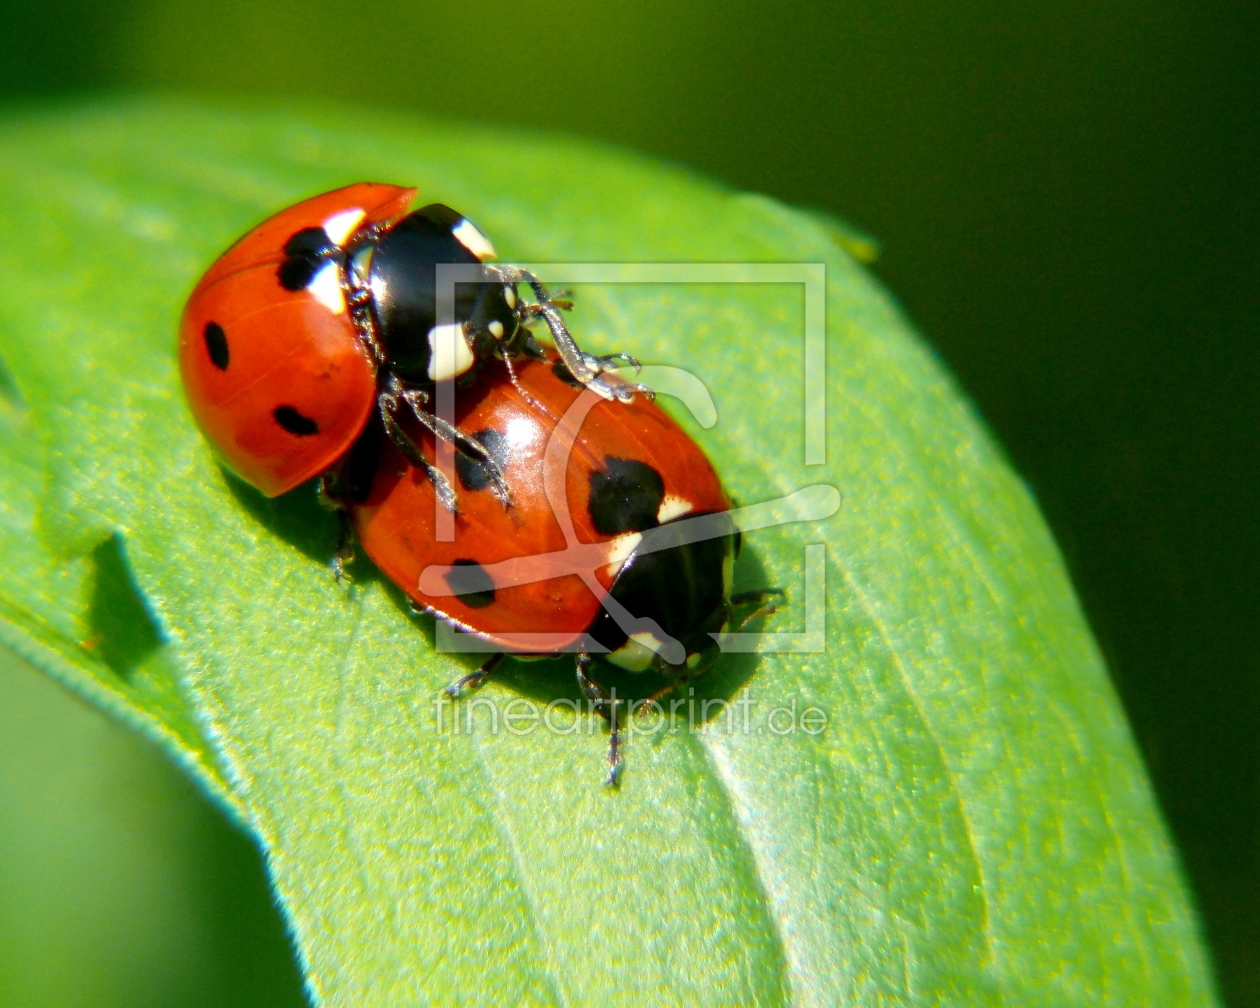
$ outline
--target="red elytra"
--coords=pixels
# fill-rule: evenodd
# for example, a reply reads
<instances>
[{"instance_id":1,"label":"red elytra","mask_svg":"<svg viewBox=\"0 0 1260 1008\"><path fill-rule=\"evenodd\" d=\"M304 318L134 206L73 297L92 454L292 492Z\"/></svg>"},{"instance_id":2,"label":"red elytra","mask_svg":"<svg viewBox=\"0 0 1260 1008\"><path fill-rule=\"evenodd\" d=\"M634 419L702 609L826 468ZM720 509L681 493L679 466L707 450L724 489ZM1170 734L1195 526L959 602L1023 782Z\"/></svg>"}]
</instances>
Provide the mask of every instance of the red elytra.
<instances>
[{"instance_id":1,"label":"red elytra","mask_svg":"<svg viewBox=\"0 0 1260 1008\"><path fill-rule=\"evenodd\" d=\"M193 290L180 326L179 359L187 396L196 421L235 472L268 496L281 494L332 466L363 430L377 399L376 371L335 283L289 291L276 282L277 269L285 259L284 244L302 229L325 227L340 242L348 232L401 217L417 190L385 184L359 183L304 201L273 216L249 232L217 260ZM296 438L277 426L276 411L287 409L303 427Z\"/></svg>"},{"instance_id":2,"label":"red elytra","mask_svg":"<svg viewBox=\"0 0 1260 1008\"><path fill-rule=\"evenodd\" d=\"M513 495L508 509L487 489L470 486L466 459L459 470L459 513L445 518L454 526L454 541L436 540L437 510L433 485L387 439L365 501L348 505L359 540L371 560L419 606L510 651L548 653L573 647L596 618L635 533L600 533L592 516L592 475L606 470L609 459L641 463L658 473L662 484L661 521L692 513L726 512L731 505L711 464L697 444L656 404L641 397L630 404L611 402L557 378L552 352L546 361L529 361L518 366L518 387L500 376L484 377L457 396L455 422L465 431L497 434L489 439ZM482 569L463 595L452 594L442 571L474 565ZM427 455L433 457L434 439L415 432ZM549 474L561 504L554 508L546 487ZM492 565L516 561L506 570Z\"/></svg>"}]
</instances>

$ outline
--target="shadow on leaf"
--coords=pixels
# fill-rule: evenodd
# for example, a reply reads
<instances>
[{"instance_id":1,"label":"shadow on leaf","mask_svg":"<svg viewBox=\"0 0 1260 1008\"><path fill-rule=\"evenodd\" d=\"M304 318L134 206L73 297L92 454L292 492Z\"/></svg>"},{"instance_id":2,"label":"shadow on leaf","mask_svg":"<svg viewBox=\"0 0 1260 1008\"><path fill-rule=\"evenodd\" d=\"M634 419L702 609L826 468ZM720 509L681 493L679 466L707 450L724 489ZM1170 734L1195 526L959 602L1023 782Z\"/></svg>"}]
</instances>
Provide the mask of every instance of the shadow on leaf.
<instances>
[{"instance_id":1,"label":"shadow on leaf","mask_svg":"<svg viewBox=\"0 0 1260 1008\"><path fill-rule=\"evenodd\" d=\"M136 586L121 538L116 533L93 550L92 561L94 574L88 614L90 636L82 645L124 680L129 680L136 669L164 643Z\"/></svg>"},{"instance_id":2,"label":"shadow on leaf","mask_svg":"<svg viewBox=\"0 0 1260 1008\"><path fill-rule=\"evenodd\" d=\"M247 514L274 535L293 546L308 557L322 563L330 562L338 545L339 529L337 516L319 503L314 480L276 498L269 498L226 469L221 469L225 484L236 501Z\"/></svg>"}]
</instances>

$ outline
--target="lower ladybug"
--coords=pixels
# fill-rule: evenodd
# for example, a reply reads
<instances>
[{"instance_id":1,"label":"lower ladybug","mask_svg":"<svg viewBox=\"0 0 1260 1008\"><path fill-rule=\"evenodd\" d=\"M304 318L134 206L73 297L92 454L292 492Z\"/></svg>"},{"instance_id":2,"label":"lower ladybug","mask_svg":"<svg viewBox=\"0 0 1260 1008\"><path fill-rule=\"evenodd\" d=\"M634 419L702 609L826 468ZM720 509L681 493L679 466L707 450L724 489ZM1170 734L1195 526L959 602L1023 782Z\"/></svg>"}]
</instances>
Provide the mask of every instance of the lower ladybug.
<instances>
[{"instance_id":1,"label":"lower ladybug","mask_svg":"<svg viewBox=\"0 0 1260 1008\"><path fill-rule=\"evenodd\" d=\"M508 489L487 446L437 419L427 408L435 383L469 378L484 359L501 358L511 374L514 359L538 357L542 351L526 327L542 318L569 372L602 395L627 401L644 388L603 378L618 356L596 357L580 351L559 314L571 303L551 296L534 275L515 266L490 264L494 247L468 218L436 202L407 214L416 189L362 182L309 199L278 213L246 234L212 265L191 294L181 322L179 354L184 383L195 419L237 474L269 496L281 494L336 464L375 416L410 462L431 477L445 506L455 509L455 492L403 431L401 420L418 423L481 461L502 504L509 501ZM478 282L457 285L453 324L439 325L435 305L437 264L472 264L479 267ZM517 294L519 283L531 288L536 300L529 304Z\"/></svg>"},{"instance_id":2,"label":"lower ladybug","mask_svg":"<svg viewBox=\"0 0 1260 1008\"><path fill-rule=\"evenodd\" d=\"M452 542L438 541L435 489L380 427L367 433L341 472L343 499L357 537L369 557L419 608L520 656L574 652L578 682L593 705L612 722L608 783L615 784L621 757L615 705L601 683L600 666L661 675L673 686L704 671L719 655L719 638L733 627L738 609L761 606L749 618L773 610L774 590L732 595L732 573L741 538L728 513L731 505L712 466L698 445L655 403L642 400L618 407L574 382L560 356L550 354L521 364L515 383L489 376L457 404L457 422L483 443L514 490L514 507L504 510L493 497L491 471L479 458L456 451L453 465L462 494ZM480 683L503 660L502 652L447 689L453 694ZM427 452L436 448L432 436L417 432Z\"/></svg>"}]
</instances>

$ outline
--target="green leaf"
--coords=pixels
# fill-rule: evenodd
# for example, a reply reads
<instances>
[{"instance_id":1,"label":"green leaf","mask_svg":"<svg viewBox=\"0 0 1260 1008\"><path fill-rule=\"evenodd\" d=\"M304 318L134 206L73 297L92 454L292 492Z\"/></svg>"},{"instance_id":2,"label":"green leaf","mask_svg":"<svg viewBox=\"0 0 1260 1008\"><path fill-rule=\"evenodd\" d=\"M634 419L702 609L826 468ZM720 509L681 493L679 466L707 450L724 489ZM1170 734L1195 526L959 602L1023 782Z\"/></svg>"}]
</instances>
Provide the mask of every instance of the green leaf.
<instances>
[{"instance_id":1,"label":"green leaf","mask_svg":"<svg viewBox=\"0 0 1260 1008\"><path fill-rule=\"evenodd\" d=\"M578 143L339 108L131 99L11 117L0 136L0 214L4 243L0 351L6 366L0 536L11 568L0 589L5 641L38 666L154 736L259 839L317 1003L333 1005L482 1004L1212 1004L1213 996L1195 920L1136 752L1054 546L1028 493L894 305L837 240L839 226L641 159ZM589 717L555 716L573 734L492 732L486 703L470 732L435 722L440 689L476 659L434 652L432 623L411 617L400 593L361 564L352 590L337 586L326 567L338 532L307 489L270 502L225 476L186 415L171 348L183 297L218 251L262 216L301 197L364 178L407 183L472 215L509 260L541 262L807 262L827 265L826 464L805 466L801 288L777 284L585 285L571 322L585 346L691 370L712 390L719 422L705 431L684 418L741 504L771 499L819 482L839 488L844 504L832 518L751 532L737 581L785 587L793 601L768 629L803 631L805 546L825 543L826 652L727 657L694 698L750 696L750 731L721 717L633 738L621 790L601 786L606 734ZM577 697L567 665L511 664L477 699ZM824 711L822 733L769 731L771 710Z\"/></svg>"},{"instance_id":2,"label":"green leaf","mask_svg":"<svg viewBox=\"0 0 1260 1008\"><path fill-rule=\"evenodd\" d=\"M157 748L102 716L0 647L0 1004L27 1008L189 1008L222 1004L238 1008L283 1008L306 1003L286 939L270 906L255 850L203 800Z\"/></svg>"}]
</instances>

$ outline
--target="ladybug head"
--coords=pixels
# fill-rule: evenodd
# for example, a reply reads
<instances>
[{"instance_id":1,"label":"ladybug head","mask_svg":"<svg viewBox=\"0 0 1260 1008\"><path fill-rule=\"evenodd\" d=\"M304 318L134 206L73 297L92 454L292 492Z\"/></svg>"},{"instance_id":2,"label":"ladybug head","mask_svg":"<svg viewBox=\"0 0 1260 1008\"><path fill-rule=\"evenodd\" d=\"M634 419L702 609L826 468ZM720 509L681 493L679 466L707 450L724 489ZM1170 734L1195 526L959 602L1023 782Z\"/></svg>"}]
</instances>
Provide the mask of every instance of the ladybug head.
<instances>
[{"instance_id":1,"label":"ladybug head","mask_svg":"<svg viewBox=\"0 0 1260 1008\"><path fill-rule=\"evenodd\" d=\"M651 671L668 677L697 676L709 668L720 654L718 640L729 628L732 612L729 600L737 536L736 532L658 549L652 547L677 540L675 523L701 515L689 514L646 530L635 552L625 561L609 594L632 619L625 625L604 608L587 632L609 650L600 658L629 672Z\"/></svg>"}]
</instances>

